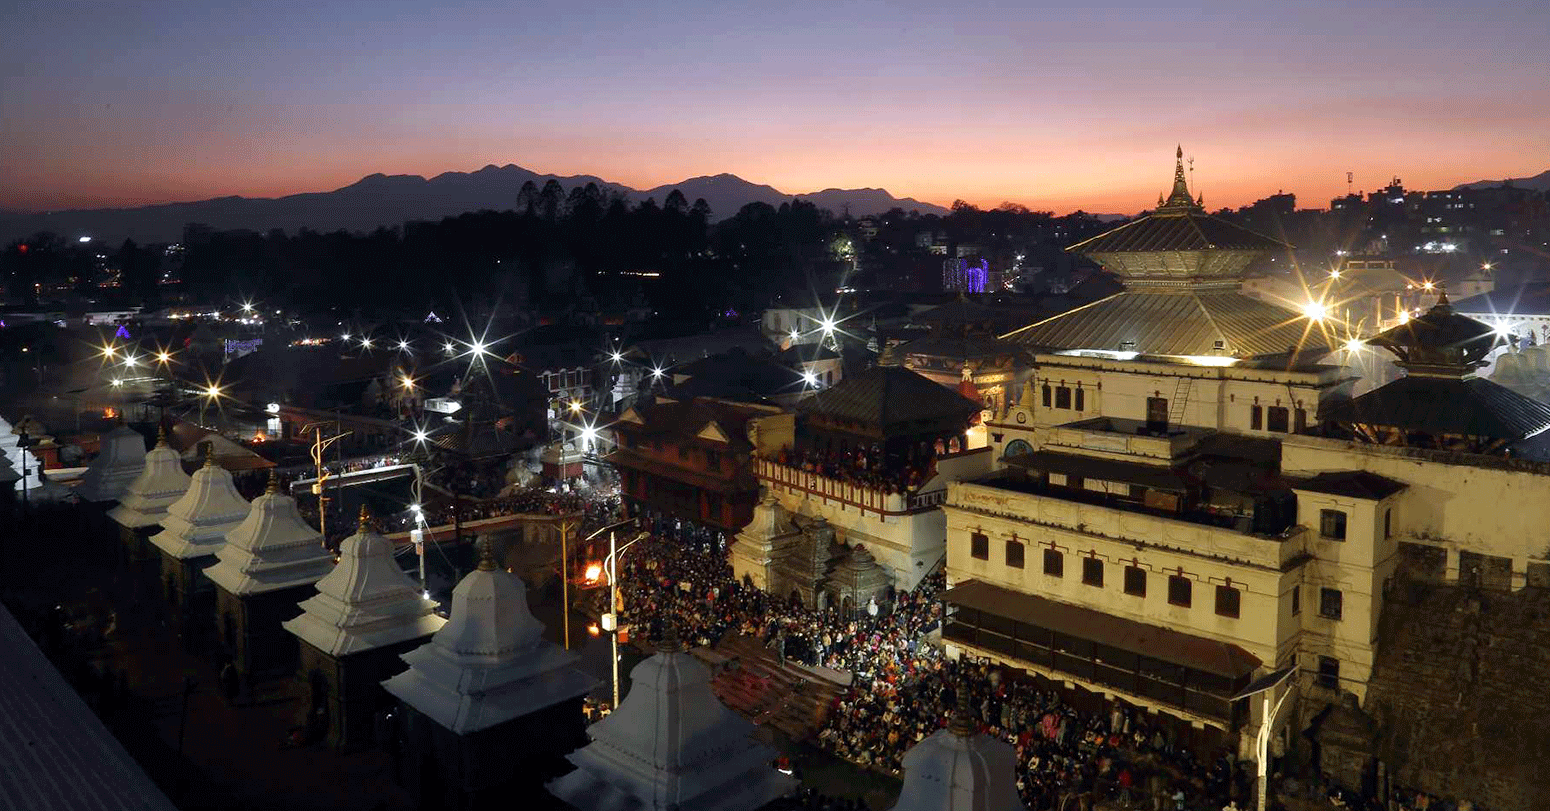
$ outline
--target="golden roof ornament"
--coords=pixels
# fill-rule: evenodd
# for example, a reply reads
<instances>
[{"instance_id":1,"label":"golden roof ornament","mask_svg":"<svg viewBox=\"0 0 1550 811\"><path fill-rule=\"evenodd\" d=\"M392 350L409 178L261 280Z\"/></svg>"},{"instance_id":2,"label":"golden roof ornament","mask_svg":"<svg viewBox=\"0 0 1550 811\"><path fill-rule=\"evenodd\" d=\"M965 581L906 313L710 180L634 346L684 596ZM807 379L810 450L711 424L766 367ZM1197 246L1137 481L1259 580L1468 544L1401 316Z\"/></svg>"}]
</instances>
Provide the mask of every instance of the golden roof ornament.
<instances>
[{"instance_id":1,"label":"golden roof ornament","mask_svg":"<svg viewBox=\"0 0 1550 811\"><path fill-rule=\"evenodd\" d=\"M168 439L165 422L159 422L158 424L157 447L166 447Z\"/></svg>"},{"instance_id":2,"label":"golden roof ornament","mask_svg":"<svg viewBox=\"0 0 1550 811\"><path fill-rule=\"evenodd\" d=\"M205 448L205 454L204 467L211 467L215 466L215 458L214 445L213 441L206 440L204 444Z\"/></svg>"},{"instance_id":3,"label":"golden roof ornament","mask_svg":"<svg viewBox=\"0 0 1550 811\"><path fill-rule=\"evenodd\" d=\"M481 539L479 544L480 556L477 566L477 570L482 571L494 571L498 568L493 551L493 543L489 536Z\"/></svg>"},{"instance_id":4,"label":"golden roof ornament","mask_svg":"<svg viewBox=\"0 0 1550 811\"><path fill-rule=\"evenodd\" d=\"M664 621L663 633L655 646L658 653L683 653L686 648L680 637L676 621L669 619Z\"/></svg>"},{"instance_id":5,"label":"golden roof ornament","mask_svg":"<svg viewBox=\"0 0 1550 811\"><path fill-rule=\"evenodd\" d=\"M947 728L952 734L962 738L972 737L979 731L979 721L974 715L971 707L967 680L962 680L957 687L955 707Z\"/></svg>"},{"instance_id":6,"label":"golden roof ornament","mask_svg":"<svg viewBox=\"0 0 1550 811\"><path fill-rule=\"evenodd\" d=\"M1160 202L1159 210L1191 210L1199 207L1196 201L1190 192L1185 172L1182 148L1180 144L1176 150L1176 165L1175 176L1172 191L1165 201Z\"/></svg>"},{"instance_id":7,"label":"golden roof ornament","mask_svg":"<svg viewBox=\"0 0 1550 811\"><path fill-rule=\"evenodd\" d=\"M358 533L364 533L371 530L372 516L366 504L362 504L359 511L358 526Z\"/></svg>"},{"instance_id":8,"label":"golden roof ornament","mask_svg":"<svg viewBox=\"0 0 1550 811\"><path fill-rule=\"evenodd\" d=\"M279 480L277 468L271 468L266 493L270 495L274 495L278 493L279 489Z\"/></svg>"}]
</instances>

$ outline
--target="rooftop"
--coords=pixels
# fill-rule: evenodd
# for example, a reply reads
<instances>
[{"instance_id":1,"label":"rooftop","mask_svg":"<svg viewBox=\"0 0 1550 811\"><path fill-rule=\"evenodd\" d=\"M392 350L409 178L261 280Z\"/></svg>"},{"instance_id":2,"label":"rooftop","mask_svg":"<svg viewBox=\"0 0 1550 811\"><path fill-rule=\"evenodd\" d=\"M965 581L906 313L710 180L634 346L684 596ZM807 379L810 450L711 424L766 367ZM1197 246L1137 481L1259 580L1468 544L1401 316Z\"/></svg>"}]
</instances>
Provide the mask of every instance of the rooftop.
<instances>
[{"instance_id":1,"label":"rooftop","mask_svg":"<svg viewBox=\"0 0 1550 811\"><path fill-rule=\"evenodd\" d=\"M908 430L920 424L967 422L983 405L967 399L960 394L914 372L895 366L877 366L857 375L849 376L834 386L802 400L797 406L798 413L820 416L856 424L884 433L896 430Z\"/></svg>"}]
</instances>

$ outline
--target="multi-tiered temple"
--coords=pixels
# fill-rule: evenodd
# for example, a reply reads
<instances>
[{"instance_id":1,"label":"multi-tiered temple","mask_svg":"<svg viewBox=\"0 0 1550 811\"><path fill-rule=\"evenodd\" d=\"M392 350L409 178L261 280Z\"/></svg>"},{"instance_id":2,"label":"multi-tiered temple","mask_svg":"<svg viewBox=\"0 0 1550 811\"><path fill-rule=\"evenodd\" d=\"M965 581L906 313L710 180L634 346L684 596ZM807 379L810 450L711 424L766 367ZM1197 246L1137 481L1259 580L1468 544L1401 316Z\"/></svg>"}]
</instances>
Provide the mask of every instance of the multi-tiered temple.
<instances>
[{"instance_id":1,"label":"multi-tiered temple","mask_svg":"<svg viewBox=\"0 0 1550 811\"><path fill-rule=\"evenodd\" d=\"M357 533L343 541L339 562L333 571L316 583L317 593L300 604L302 613L282 626L300 640L300 671L311 687L312 714L327 717L329 742L340 748L371 742L374 716L391 708L393 702L380 683L405 669L399 656L420 645L446 623L434 613L436 606L404 572L393 557L392 544L372 527L370 517L363 505Z\"/></svg>"},{"instance_id":2,"label":"multi-tiered temple","mask_svg":"<svg viewBox=\"0 0 1550 811\"><path fill-rule=\"evenodd\" d=\"M753 811L792 791L796 783L773 769L776 750L752 740L753 725L723 705L710 689L711 672L670 635L655 654L631 670L631 691L615 712L587 730L593 742L568 756L576 770L548 784L549 792L579 811Z\"/></svg>"},{"instance_id":3,"label":"multi-tiered temple","mask_svg":"<svg viewBox=\"0 0 1550 811\"><path fill-rule=\"evenodd\" d=\"M208 619L214 615L214 588L204 573L205 568L215 562L214 555L225 542L225 535L243 521L250 511L250 503L237 492L230 473L216 464L209 445L204 466L193 474L187 491L167 508L166 514L161 520L162 531L150 537L150 543L159 550L161 557L161 576L165 597L184 625L185 640L192 642L196 634L208 627Z\"/></svg>"},{"instance_id":4,"label":"multi-tiered temple","mask_svg":"<svg viewBox=\"0 0 1550 811\"><path fill-rule=\"evenodd\" d=\"M563 772L565 755L586 743L581 700L598 682L576 668L577 656L543 639L543 626L531 615L523 580L497 566L488 541L484 541L480 563L453 590L450 620L425 644L402 656L410 668L385 682L383 687L401 702L400 738L404 750L398 777L424 807L477 808L509 806L514 798L542 788L543 780Z\"/></svg>"},{"instance_id":5,"label":"multi-tiered temple","mask_svg":"<svg viewBox=\"0 0 1550 811\"><path fill-rule=\"evenodd\" d=\"M205 576L215 585L217 629L239 675L241 689L247 691L258 678L294 672L297 664L297 641L280 626L298 614L297 604L311 594L315 583L334 570L333 557L323 545L323 536L304 521L293 498L280 491L278 478L272 473L267 492L254 500L245 520L225 535L225 543L216 552L217 562L205 570Z\"/></svg>"},{"instance_id":6,"label":"multi-tiered temple","mask_svg":"<svg viewBox=\"0 0 1550 811\"><path fill-rule=\"evenodd\" d=\"M188 490L192 479L183 469L179 454L168 445L166 435L162 432L155 447L146 453L144 466L140 473L129 485L116 506L107 515L119 526L127 561L144 562L156 559L147 540L158 531L167 513L168 508Z\"/></svg>"}]
</instances>

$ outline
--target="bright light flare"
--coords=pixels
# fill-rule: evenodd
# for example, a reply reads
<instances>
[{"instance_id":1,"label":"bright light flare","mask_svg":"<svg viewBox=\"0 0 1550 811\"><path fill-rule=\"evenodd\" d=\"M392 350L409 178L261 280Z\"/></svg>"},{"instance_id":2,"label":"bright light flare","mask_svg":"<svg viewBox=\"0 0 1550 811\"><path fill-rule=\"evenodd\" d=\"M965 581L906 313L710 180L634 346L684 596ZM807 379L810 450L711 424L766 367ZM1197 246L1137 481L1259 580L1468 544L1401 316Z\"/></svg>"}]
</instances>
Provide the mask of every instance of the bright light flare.
<instances>
[{"instance_id":1,"label":"bright light flare","mask_svg":"<svg viewBox=\"0 0 1550 811\"><path fill-rule=\"evenodd\" d=\"M123 385L123 380L117 378L113 378L110 382L112 387L119 387Z\"/></svg>"},{"instance_id":2,"label":"bright light flare","mask_svg":"<svg viewBox=\"0 0 1550 811\"><path fill-rule=\"evenodd\" d=\"M254 310L254 305L250 301L246 301L241 304L241 310L245 313L252 313Z\"/></svg>"},{"instance_id":3,"label":"bright light flare","mask_svg":"<svg viewBox=\"0 0 1550 811\"><path fill-rule=\"evenodd\" d=\"M1365 347L1365 342L1358 338L1351 338L1346 340L1343 346L1344 350L1348 352L1355 352L1359 351Z\"/></svg>"},{"instance_id":4,"label":"bright light flare","mask_svg":"<svg viewBox=\"0 0 1550 811\"><path fill-rule=\"evenodd\" d=\"M1512 329L1510 325L1504 323L1500 323L1493 326L1493 331L1499 339L1505 339L1512 335Z\"/></svg>"},{"instance_id":5,"label":"bright light flare","mask_svg":"<svg viewBox=\"0 0 1550 811\"><path fill-rule=\"evenodd\" d=\"M127 355L124 361L126 366L131 368L135 367L139 363L138 358L132 355Z\"/></svg>"},{"instance_id":6,"label":"bright light flare","mask_svg":"<svg viewBox=\"0 0 1550 811\"><path fill-rule=\"evenodd\" d=\"M413 390L416 385L414 380L406 374L401 377L400 385L407 390Z\"/></svg>"},{"instance_id":7,"label":"bright light flare","mask_svg":"<svg viewBox=\"0 0 1550 811\"><path fill-rule=\"evenodd\" d=\"M602 572L602 568L600 564L594 562L587 565L584 571L584 578L587 582L592 583L599 582Z\"/></svg>"},{"instance_id":8,"label":"bright light flare","mask_svg":"<svg viewBox=\"0 0 1550 811\"><path fill-rule=\"evenodd\" d=\"M572 400L569 404L570 410L574 413L580 413L583 407L581 402L577 400Z\"/></svg>"},{"instance_id":9,"label":"bright light flare","mask_svg":"<svg viewBox=\"0 0 1550 811\"><path fill-rule=\"evenodd\" d=\"M372 343L371 338L367 337L361 339L360 344L362 348L369 349L372 347Z\"/></svg>"},{"instance_id":10,"label":"bright light flare","mask_svg":"<svg viewBox=\"0 0 1550 811\"><path fill-rule=\"evenodd\" d=\"M622 355L619 351L615 351L610 354L610 359L616 364L622 362Z\"/></svg>"},{"instance_id":11,"label":"bright light flare","mask_svg":"<svg viewBox=\"0 0 1550 811\"><path fill-rule=\"evenodd\" d=\"M410 343L406 340L400 340L397 344L397 349L400 351L408 351L410 348Z\"/></svg>"},{"instance_id":12,"label":"bright light flare","mask_svg":"<svg viewBox=\"0 0 1550 811\"><path fill-rule=\"evenodd\" d=\"M102 356L106 358L115 358L118 348L110 344L102 347L101 352Z\"/></svg>"},{"instance_id":13,"label":"bright light flare","mask_svg":"<svg viewBox=\"0 0 1550 811\"><path fill-rule=\"evenodd\" d=\"M1341 270L1335 269L1330 271L1330 276L1332 279L1339 280L1342 275Z\"/></svg>"},{"instance_id":14,"label":"bright light flare","mask_svg":"<svg viewBox=\"0 0 1550 811\"><path fill-rule=\"evenodd\" d=\"M162 364L168 364L171 360L171 354L165 351L159 351L156 356L157 361Z\"/></svg>"},{"instance_id":15,"label":"bright light flare","mask_svg":"<svg viewBox=\"0 0 1550 811\"><path fill-rule=\"evenodd\" d=\"M659 367L654 367L652 371L652 375L653 379L658 379L662 378L664 374L664 370Z\"/></svg>"},{"instance_id":16,"label":"bright light flare","mask_svg":"<svg viewBox=\"0 0 1550 811\"><path fill-rule=\"evenodd\" d=\"M214 384L210 384L205 387L203 391L203 395L212 399L219 398L222 393L221 386Z\"/></svg>"},{"instance_id":17,"label":"bright light flare","mask_svg":"<svg viewBox=\"0 0 1550 811\"><path fill-rule=\"evenodd\" d=\"M818 382L818 377L813 371L803 371L802 376L805 384L809 386L816 386Z\"/></svg>"},{"instance_id":18,"label":"bright light flare","mask_svg":"<svg viewBox=\"0 0 1550 811\"><path fill-rule=\"evenodd\" d=\"M413 438L416 442L423 443L428 440L428 433L422 429L418 429L413 432Z\"/></svg>"},{"instance_id":19,"label":"bright light flare","mask_svg":"<svg viewBox=\"0 0 1550 811\"><path fill-rule=\"evenodd\" d=\"M1322 302L1312 301L1308 301L1303 306L1303 313L1309 319L1316 322L1322 321L1328 314L1328 309Z\"/></svg>"},{"instance_id":20,"label":"bright light flare","mask_svg":"<svg viewBox=\"0 0 1550 811\"><path fill-rule=\"evenodd\" d=\"M1422 289L1426 291L1432 291L1435 287L1434 282L1430 281L1424 281L1422 285Z\"/></svg>"}]
</instances>

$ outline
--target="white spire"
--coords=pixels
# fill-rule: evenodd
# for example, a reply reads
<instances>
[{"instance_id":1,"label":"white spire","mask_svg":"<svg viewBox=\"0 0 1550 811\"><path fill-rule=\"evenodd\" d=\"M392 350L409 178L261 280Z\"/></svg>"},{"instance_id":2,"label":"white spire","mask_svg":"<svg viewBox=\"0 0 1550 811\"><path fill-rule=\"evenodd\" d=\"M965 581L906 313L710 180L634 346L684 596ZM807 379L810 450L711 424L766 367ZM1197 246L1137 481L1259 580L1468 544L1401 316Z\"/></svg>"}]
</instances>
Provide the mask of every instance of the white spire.
<instances>
[{"instance_id":1,"label":"white spire","mask_svg":"<svg viewBox=\"0 0 1550 811\"><path fill-rule=\"evenodd\" d=\"M269 492L255 499L246 518L225 536L225 544L217 551L218 562L204 570L207 576L227 592L238 595L256 594L315 583L334 570L332 555L324 548L322 535L304 522L293 498L278 491L273 478Z\"/></svg>"},{"instance_id":2,"label":"white spire","mask_svg":"<svg viewBox=\"0 0 1550 811\"><path fill-rule=\"evenodd\" d=\"M15 433L12 424L0 416L0 454L4 455L18 475L15 481L15 490L31 489L36 491L46 483L41 479L43 466L41 461L35 454L20 447L20 436Z\"/></svg>"},{"instance_id":3,"label":"white spire","mask_svg":"<svg viewBox=\"0 0 1550 811\"><path fill-rule=\"evenodd\" d=\"M109 431L101 435L99 453L91 462L74 491L83 499L90 502L118 500L145 467L146 450L144 439L140 433L120 423Z\"/></svg>"},{"instance_id":4,"label":"white spire","mask_svg":"<svg viewBox=\"0 0 1550 811\"><path fill-rule=\"evenodd\" d=\"M250 505L235 489L230 472L213 463L213 458L207 456L206 464L192 475L188 490L167 508L167 514L161 519L162 531L150 538L152 544L174 558L187 559L213 554L224 544L226 533L235 528L248 514Z\"/></svg>"},{"instance_id":5,"label":"white spire","mask_svg":"<svg viewBox=\"0 0 1550 811\"><path fill-rule=\"evenodd\" d=\"M191 479L183 470L179 454L167 446L164 435L156 447L145 454L145 466L119 499L119 504L110 510L107 515L122 526L133 528L152 526L161 523L170 505L179 499L190 487Z\"/></svg>"},{"instance_id":6,"label":"white spire","mask_svg":"<svg viewBox=\"0 0 1550 811\"><path fill-rule=\"evenodd\" d=\"M598 682L575 668L578 656L542 639L543 626L530 613L523 580L496 566L487 549L479 567L464 578L453 591L451 617L429 642L402 656L410 669L382 683L387 691L456 734L476 732L587 694Z\"/></svg>"},{"instance_id":7,"label":"white spire","mask_svg":"<svg viewBox=\"0 0 1550 811\"><path fill-rule=\"evenodd\" d=\"M436 603L423 597L419 588L393 560L391 542L371 529L364 514L360 530L343 542L339 564L317 583L318 594L299 603L304 613L282 624L288 631L327 654L338 657L428 636L441 628L446 621L434 614Z\"/></svg>"},{"instance_id":8,"label":"white spire","mask_svg":"<svg viewBox=\"0 0 1550 811\"><path fill-rule=\"evenodd\" d=\"M1008 743L977 732L977 724L965 700L967 687L959 685L960 699L956 715L948 728L939 730L910 748L903 757L904 783L899 800L890 811L1026 811L1016 787L1017 758L1014 748Z\"/></svg>"},{"instance_id":9,"label":"white spire","mask_svg":"<svg viewBox=\"0 0 1550 811\"><path fill-rule=\"evenodd\" d=\"M724 706L711 690L709 669L686 653L675 650L660 652L636 666L631 673L632 689L616 711L587 730L593 742L567 757L578 769L546 784L552 794L581 811L752 811L795 789L795 782L773 769L776 750L752 740L753 725Z\"/></svg>"}]
</instances>

